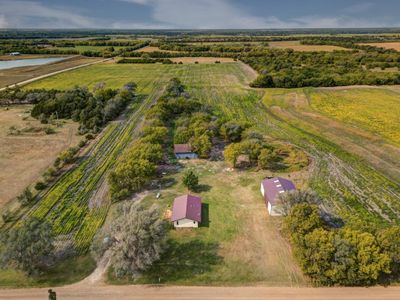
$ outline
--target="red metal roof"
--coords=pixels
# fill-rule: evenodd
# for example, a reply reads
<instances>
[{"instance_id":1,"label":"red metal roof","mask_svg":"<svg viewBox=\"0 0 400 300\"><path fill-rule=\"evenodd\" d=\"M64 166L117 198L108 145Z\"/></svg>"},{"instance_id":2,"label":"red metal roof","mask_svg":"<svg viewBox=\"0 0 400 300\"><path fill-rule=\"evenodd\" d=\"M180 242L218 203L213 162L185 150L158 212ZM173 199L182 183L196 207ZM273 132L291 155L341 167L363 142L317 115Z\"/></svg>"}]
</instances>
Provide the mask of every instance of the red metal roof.
<instances>
[{"instance_id":1,"label":"red metal roof","mask_svg":"<svg viewBox=\"0 0 400 300\"><path fill-rule=\"evenodd\" d=\"M192 151L191 145L189 144L174 144L174 153L191 153Z\"/></svg>"},{"instance_id":2,"label":"red metal roof","mask_svg":"<svg viewBox=\"0 0 400 300\"><path fill-rule=\"evenodd\" d=\"M172 211L172 215L171 220L174 221L185 219L201 222L201 198L196 196L190 195L185 195L175 198L173 205Z\"/></svg>"}]
</instances>

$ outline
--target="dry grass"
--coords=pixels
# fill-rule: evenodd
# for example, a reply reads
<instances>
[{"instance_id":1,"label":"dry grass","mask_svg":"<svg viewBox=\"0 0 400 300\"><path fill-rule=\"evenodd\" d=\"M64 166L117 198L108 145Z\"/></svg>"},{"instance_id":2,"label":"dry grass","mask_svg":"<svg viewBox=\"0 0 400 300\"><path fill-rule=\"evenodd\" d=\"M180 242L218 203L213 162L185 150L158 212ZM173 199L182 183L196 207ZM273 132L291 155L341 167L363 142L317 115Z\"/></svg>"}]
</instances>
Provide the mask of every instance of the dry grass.
<instances>
[{"instance_id":1,"label":"dry grass","mask_svg":"<svg viewBox=\"0 0 400 300\"><path fill-rule=\"evenodd\" d=\"M60 128L56 128L56 134L48 135L42 132L38 133L24 133L17 136L9 135L9 129L12 125L19 129L30 127L44 127L40 122L30 117L28 110L32 107L28 105L12 107L8 109L1 107L0 110L0 207L21 193L24 188L38 180L40 176L53 162L59 153L69 147L77 144L80 139L76 134L78 125L77 123L67 122Z\"/></svg>"},{"instance_id":2,"label":"dry grass","mask_svg":"<svg viewBox=\"0 0 400 300\"><path fill-rule=\"evenodd\" d=\"M277 42L269 42L269 47L273 48L286 49L292 49L296 51L302 51L306 52L319 51L333 52L335 50L348 50L348 49L336 46L326 45L304 45L300 44L300 41L279 41Z\"/></svg>"},{"instance_id":3,"label":"dry grass","mask_svg":"<svg viewBox=\"0 0 400 300\"><path fill-rule=\"evenodd\" d=\"M171 58L172 61L177 63L181 62L184 64L193 64L196 62L198 62L200 64L205 64L214 63L217 61L221 62L222 63L228 63L233 62L235 61L231 58L211 57L181 57L177 58Z\"/></svg>"},{"instance_id":4,"label":"dry grass","mask_svg":"<svg viewBox=\"0 0 400 300\"><path fill-rule=\"evenodd\" d=\"M385 43L361 43L358 45L365 45L370 46L383 48L388 49L393 49L399 51L400 51L400 42L387 42Z\"/></svg>"},{"instance_id":5,"label":"dry grass","mask_svg":"<svg viewBox=\"0 0 400 300\"><path fill-rule=\"evenodd\" d=\"M176 53L180 51L176 51L164 50L160 49L159 47L148 46L146 47L141 48L135 51L140 52L163 52Z\"/></svg>"},{"instance_id":6,"label":"dry grass","mask_svg":"<svg viewBox=\"0 0 400 300\"><path fill-rule=\"evenodd\" d=\"M2 70L0 70L0 88L4 87L20 82L43 75L50 73L77 66L103 59L101 58L91 58L76 56L62 61L61 61L43 65L22 67Z\"/></svg>"}]
</instances>

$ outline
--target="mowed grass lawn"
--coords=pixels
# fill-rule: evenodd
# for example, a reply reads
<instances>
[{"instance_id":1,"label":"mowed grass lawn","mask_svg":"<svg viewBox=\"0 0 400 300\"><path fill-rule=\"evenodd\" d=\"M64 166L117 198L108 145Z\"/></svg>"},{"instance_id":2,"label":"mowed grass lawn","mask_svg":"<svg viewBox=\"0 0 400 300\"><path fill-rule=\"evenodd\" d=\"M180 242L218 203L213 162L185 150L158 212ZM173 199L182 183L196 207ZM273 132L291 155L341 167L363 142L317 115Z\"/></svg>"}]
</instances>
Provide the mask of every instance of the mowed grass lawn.
<instances>
[{"instance_id":1,"label":"mowed grass lawn","mask_svg":"<svg viewBox=\"0 0 400 300\"><path fill-rule=\"evenodd\" d=\"M282 236L279 230L281 219L269 217L265 204L259 190L261 180L272 173L265 171L233 171L226 166L224 162L212 162L201 160L184 161L180 172L166 176L160 199L156 199L156 192L151 193L142 201L149 205L156 203L162 208L163 212L171 209L174 198L188 192L181 182L183 169L193 169L199 176L200 185L198 191L193 194L201 196L203 201L202 222L199 229L181 229L175 230L171 223L170 238L167 251L160 261L134 283L148 283L212 285L260 284L272 286L302 286L306 284L306 280L295 263L288 243ZM111 269L108 274L108 281L114 284L133 283L131 278L115 280ZM301 175L296 182L301 186L302 182Z\"/></svg>"}]
</instances>

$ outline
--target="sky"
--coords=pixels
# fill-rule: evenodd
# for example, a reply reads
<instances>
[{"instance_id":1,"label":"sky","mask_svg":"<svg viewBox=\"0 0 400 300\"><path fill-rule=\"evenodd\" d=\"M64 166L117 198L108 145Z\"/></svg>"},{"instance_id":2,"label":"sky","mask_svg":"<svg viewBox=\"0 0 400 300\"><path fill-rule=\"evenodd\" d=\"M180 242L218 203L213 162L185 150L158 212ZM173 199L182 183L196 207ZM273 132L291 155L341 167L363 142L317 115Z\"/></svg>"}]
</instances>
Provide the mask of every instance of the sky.
<instances>
[{"instance_id":1,"label":"sky","mask_svg":"<svg viewBox=\"0 0 400 300\"><path fill-rule=\"evenodd\" d=\"M400 0L373 0L369 1L355 0L208 0L0 0L0 28L45 28L56 29L91 28L114 29L269 29L292 28L347 28L370 27L400 27Z\"/></svg>"}]
</instances>

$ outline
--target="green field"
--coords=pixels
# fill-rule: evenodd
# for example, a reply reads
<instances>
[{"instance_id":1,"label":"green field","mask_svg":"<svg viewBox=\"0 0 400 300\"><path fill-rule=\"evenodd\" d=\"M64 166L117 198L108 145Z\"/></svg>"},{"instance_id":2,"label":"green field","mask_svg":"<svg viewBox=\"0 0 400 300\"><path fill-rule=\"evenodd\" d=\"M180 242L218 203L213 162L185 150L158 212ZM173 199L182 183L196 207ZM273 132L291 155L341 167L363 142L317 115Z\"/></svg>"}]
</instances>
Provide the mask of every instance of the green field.
<instances>
[{"instance_id":1,"label":"green field","mask_svg":"<svg viewBox=\"0 0 400 300\"><path fill-rule=\"evenodd\" d=\"M250 122L273 138L290 141L310 153L314 160L314 168L309 184L327 198L326 205L343 216L350 215L359 216L361 220L367 220L377 223L388 222L397 222L400 210L400 192L398 186L385 176L395 177L396 168L377 168L399 162L395 155L397 148L387 154L383 151L381 139L371 137L366 133L354 132L347 122L338 122L335 127L330 126L325 120L300 113L304 110L310 114L307 93L314 93L312 89L288 90L282 89L254 90L247 87L249 77L242 65L235 63L217 65L126 65L102 64L56 76L37 82L28 86L63 89L79 83L91 87L101 80L111 87L116 87L129 80L137 81L140 86L150 77L163 74L164 78L175 76L180 78L187 85L188 91L206 103L214 106L221 114ZM378 100L391 93L381 89L375 95ZM359 156L375 154L373 158L360 161ZM360 149L359 146L371 145L372 140L374 149ZM387 104L389 111L394 101L392 95ZM341 93L354 93L353 89L345 90ZM382 155L385 156L386 165L381 163ZM343 138L347 137L346 141L337 140L333 137ZM379 156L379 151L384 152ZM265 97L261 99L265 91Z\"/></svg>"},{"instance_id":2,"label":"green field","mask_svg":"<svg viewBox=\"0 0 400 300\"><path fill-rule=\"evenodd\" d=\"M249 122L266 134L269 139L291 142L307 152L313 160L310 168L300 175L300 187L311 187L324 197L326 208L350 222L365 222L378 225L398 222L400 211L400 190L396 183L388 179L391 174L373 168L375 162L362 156L369 148L361 148L372 141L376 151L382 149L385 136L371 136L375 131L373 127L362 129L352 128L360 121L335 118L324 112L317 111L317 106L309 106L310 99L324 96L311 96L319 93L311 89L289 90L280 89L256 90L248 88L248 83L253 77L241 63L225 64L173 65L133 65L99 64L51 77L31 84L26 88L49 88L66 89L78 84L92 87L99 82L105 82L108 87L116 88L129 81L138 82L140 94L153 94L152 100L171 77L179 77L191 95L214 107L217 114ZM192 276L176 273L167 265L172 258L170 250L157 267L142 278L142 282L156 282L160 280L167 283L192 284L236 284L250 282L260 282L271 285L303 285L304 281L298 273L284 241L273 244L284 257L279 257L279 266L268 260L268 245L262 245L260 241L282 238L276 228L266 216L261 199L258 195L258 182L265 174L260 173L224 174L223 167L213 164L205 166L197 164L196 169L202 168L201 180L210 187L201 193L209 206L210 224L196 232L171 232L173 247L200 247L200 256L182 257L192 263L190 271L187 264L180 266ZM54 210L64 202L70 204L86 205L90 194L97 188L100 181L95 174L83 177L85 181L81 182L70 176L72 186L86 186L87 191L77 190L79 197L60 197L55 192L53 200L44 200L38 205L44 207L46 217L55 215L58 220L68 209ZM79 220L76 224L87 224L82 235L75 226L72 231L87 242L94 233L93 226L100 227L109 206L103 213L91 215L86 206L84 223ZM184 190L179 184L164 191L160 204L165 208L169 205L176 194ZM120 150L115 150L112 155L100 154L99 166L105 166L101 174L107 174ZM137 117L124 123L128 135L139 123ZM152 101L146 99L138 110L141 115ZM104 137L115 130L119 125L112 124L104 131ZM85 173L93 174L98 167L88 163ZM118 149L124 148L129 139L124 139L124 143L110 142ZM268 261L259 267L253 257ZM56 184L62 189L74 190L61 182ZM145 201L155 202L154 195L149 195ZM265 236L255 235L253 231L261 232L265 229ZM47 201L54 201L54 205L42 206ZM172 176L179 183L180 174ZM386 163L390 161L391 156L384 156ZM87 243L81 249L87 249ZM255 222L258 227L251 227ZM381 97L384 93L375 95Z\"/></svg>"}]
</instances>

